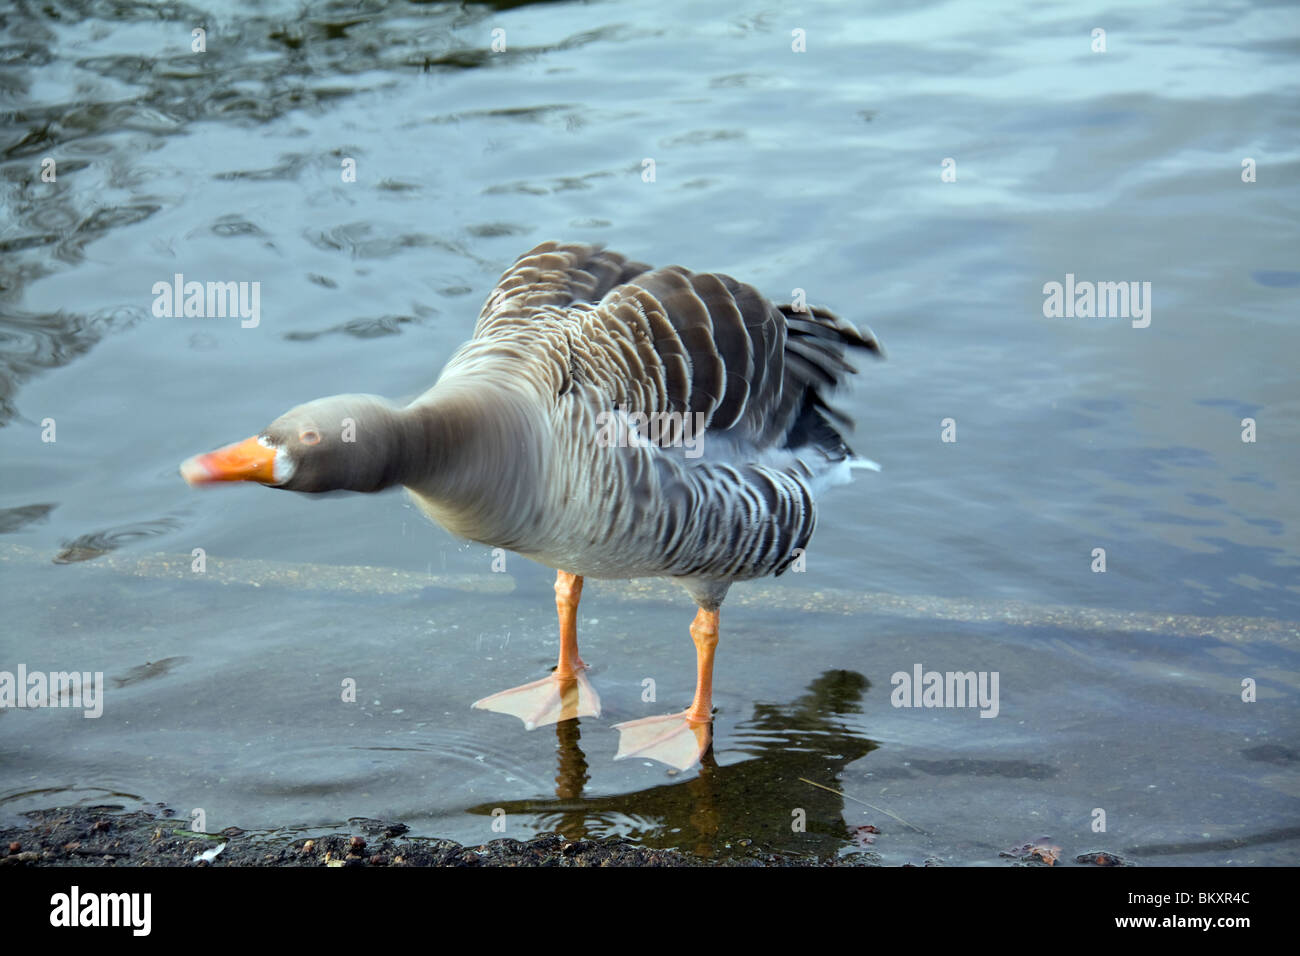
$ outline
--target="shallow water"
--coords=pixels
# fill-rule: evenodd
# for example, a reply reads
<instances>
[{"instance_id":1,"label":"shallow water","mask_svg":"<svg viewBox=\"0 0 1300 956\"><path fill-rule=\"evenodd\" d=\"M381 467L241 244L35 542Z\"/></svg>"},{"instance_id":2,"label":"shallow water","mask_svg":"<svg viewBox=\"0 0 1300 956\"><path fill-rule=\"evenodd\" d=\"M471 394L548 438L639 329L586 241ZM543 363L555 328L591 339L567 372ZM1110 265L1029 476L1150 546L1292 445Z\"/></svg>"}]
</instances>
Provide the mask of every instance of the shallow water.
<instances>
[{"instance_id":1,"label":"shallow water","mask_svg":"<svg viewBox=\"0 0 1300 956\"><path fill-rule=\"evenodd\" d=\"M552 828L722 854L767 847L826 854L868 849L887 862L1004 863L998 853L1045 836L1068 855L1104 847L1150 863L1298 863L1300 611L1297 200L1297 8L1284 4L1098 6L1090 13L1030 5L805 4L797 15L743 2L715 15L682 2L456 6L433 4L33 5L0 15L0 390L1 669L104 671L108 697L97 721L68 710L0 710L0 816L68 801L204 808L209 828L341 824L350 816L397 817L418 832L476 843L494 837L492 810L505 809L508 837ZM190 490L175 473L183 457L254 433L290 405L336 391L418 395L461 341L502 267L550 237L602 242L642 260L730 272L782 300L794 291L876 330L888 352L839 403L859 421L852 445L885 467L827 495L805 573L736 587L724 609L713 761L683 775L643 761L613 762L615 721L681 707L691 696L690 599L669 589L609 584L587 590L579 630L606 715L527 733L512 718L468 710L472 699L545 673L557 651L550 572L517 557L493 575L490 552L431 527L400 494L312 499L251 487ZM180 272L188 279L261 283L261 321L154 317L152 286ZM1000 713L891 706L892 674L924 669L999 673ZM1150 319L1044 317L1044 283L1081 280L1151 282ZM205 549L209 572L188 571L192 549ZM193 27L206 27L206 53L190 52ZM344 678L358 681L357 703L339 701Z\"/></svg>"}]
</instances>

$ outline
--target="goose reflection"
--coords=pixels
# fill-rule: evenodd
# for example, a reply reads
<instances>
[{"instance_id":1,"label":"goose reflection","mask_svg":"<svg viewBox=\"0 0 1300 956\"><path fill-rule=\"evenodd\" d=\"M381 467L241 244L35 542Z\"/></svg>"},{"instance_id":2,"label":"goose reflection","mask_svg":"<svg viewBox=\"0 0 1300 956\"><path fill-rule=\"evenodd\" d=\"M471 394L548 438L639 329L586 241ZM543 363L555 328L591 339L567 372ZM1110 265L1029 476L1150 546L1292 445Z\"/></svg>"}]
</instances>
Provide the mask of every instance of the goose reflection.
<instances>
[{"instance_id":1,"label":"goose reflection","mask_svg":"<svg viewBox=\"0 0 1300 956\"><path fill-rule=\"evenodd\" d=\"M774 851L830 856L849 844L841 796L802 782L801 777L831 786L844 767L874 750L878 745L848 727L843 717L861 712L861 699L871 685L863 675L847 670L829 670L811 682L806 693L787 704L756 703L753 717L740 723L726 739L727 750L746 752L751 759L720 767L711 748L703 756L697 775L627 794L583 797L589 775L587 758L581 746L580 720L570 719L556 724L557 766L555 798L488 802L468 808L469 813L490 816L495 808L530 817L538 830L558 832L571 840L623 835L651 848L683 848L705 857L726 853ZM794 825L802 817L803 831Z\"/></svg>"}]
</instances>

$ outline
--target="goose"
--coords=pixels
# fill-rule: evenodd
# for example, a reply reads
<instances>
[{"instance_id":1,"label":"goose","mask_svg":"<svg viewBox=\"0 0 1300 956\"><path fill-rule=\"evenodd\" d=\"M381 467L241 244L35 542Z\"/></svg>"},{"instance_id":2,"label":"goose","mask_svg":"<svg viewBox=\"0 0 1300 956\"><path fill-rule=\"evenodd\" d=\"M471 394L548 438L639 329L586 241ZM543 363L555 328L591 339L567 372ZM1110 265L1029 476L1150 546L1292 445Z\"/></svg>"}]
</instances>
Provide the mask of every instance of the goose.
<instances>
[{"instance_id":1,"label":"goose","mask_svg":"<svg viewBox=\"0 0 1300 956\"><path fill-rule=\"evenodd\" d=\"M876 337L823 309L774 304L750 286L721 273L695 273L676 265L655 269L597 245L547 241L518 258L491 290L469 341L453 354L433 387L405 407L373 395L347 394L312 400L285 413L252 438L185 460L179 472L192 486L239 481L299 492L372 492L403 485L423 513L456 536L518 553L554 569L560 643L557 666L547 677L479 699L472 706L519 717L528 729L577 717L600 717L601 704L578 650L577 611L585 578L669 577L681 584L698 605L689 632L696 649L697 677L693 702L683 711L620 723L617 759L641 755L684 770L700 762L711 744L713 674L722 602L733 582L781 574L802 556L815 530L818 494L874 463L852 454L839 430L852 421L826 404L826 396L857 371L844 357L848 348L884 357Z\"/></svg>"}]
</instances>

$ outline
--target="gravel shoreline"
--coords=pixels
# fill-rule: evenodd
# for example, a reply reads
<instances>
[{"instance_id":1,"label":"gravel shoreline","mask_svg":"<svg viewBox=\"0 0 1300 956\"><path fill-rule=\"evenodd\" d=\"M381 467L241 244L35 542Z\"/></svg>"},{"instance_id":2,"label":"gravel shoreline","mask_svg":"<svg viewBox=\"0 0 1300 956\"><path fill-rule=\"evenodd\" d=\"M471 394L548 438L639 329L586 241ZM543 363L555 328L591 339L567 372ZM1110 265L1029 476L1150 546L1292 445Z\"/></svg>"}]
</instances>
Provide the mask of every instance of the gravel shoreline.
<instances>
[{"instance_id":1,"label":"gravel shoreline","mask_svg":"<svg viewBox=\"0 0 1300 956\"><path fill-rule=\"evenodd\" d=\"M871 853L824 859L761 852L715 860L677 851L646 848L620 838L570 840L558 834L542 834L525 841L504 838L470 847L449 840L407 836L406 825L376 820L353 820L350 835L333 832L317 836L287 835L229 828L215 834L198 834L185 829L186 821L162 807L159 811L125 811L115 807L58 807L25 814L28 825L0 829L0 866L145 867L151 866L354 867L566 866L707 867L714 866L827 867L880 865ZM220 847L220 851L208 861L201 856Z\"/></svg>"}]
</instances>

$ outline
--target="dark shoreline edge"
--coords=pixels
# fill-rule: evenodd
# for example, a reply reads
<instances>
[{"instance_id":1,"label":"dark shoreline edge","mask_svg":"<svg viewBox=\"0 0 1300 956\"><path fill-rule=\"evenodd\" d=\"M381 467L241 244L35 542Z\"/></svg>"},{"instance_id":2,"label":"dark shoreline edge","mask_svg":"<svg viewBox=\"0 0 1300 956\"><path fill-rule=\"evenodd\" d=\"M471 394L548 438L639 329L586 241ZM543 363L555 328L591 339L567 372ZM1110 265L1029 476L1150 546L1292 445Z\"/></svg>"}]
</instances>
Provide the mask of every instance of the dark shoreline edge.
<instances>
[{"instance_id":1,"label":"dark shoreline edge","mask_svg":"<svg viewBox=\"0 0 1300 956\"><path fill-rule=\"evenodd\" d=\"M24 813L29 825L0 829L0 866L130 867L221 866L246 867L366 867L373 866L426 867L498 866L502 867L565 866L590 867L835 867L880 866L878 856L868 853L825 859L770 852L711 859L680 851L647 848L622 838L570 840L559 834L541 834L524 841L505 838L470 847L443 839L407 836L405 824L359 819L350 821L351 836L322 829L321 836L242 830L234 826L215 834L198 834L185 829L186 820L161 807L157 812L104 806L96 807L58 807ZM223 847L210 863L195 858L218 847Z\"/></svg>"}]
</instances>

